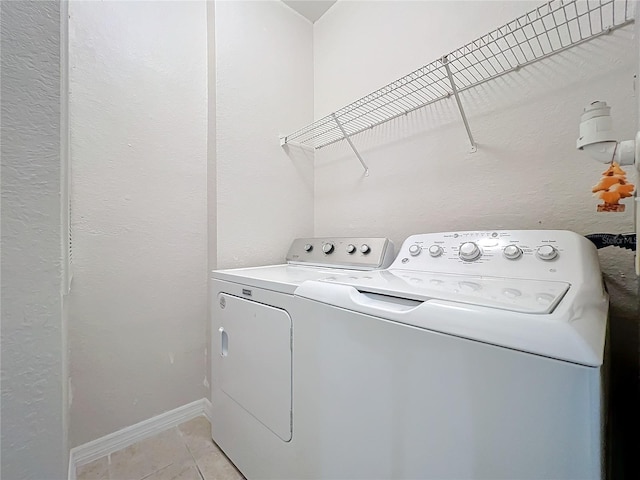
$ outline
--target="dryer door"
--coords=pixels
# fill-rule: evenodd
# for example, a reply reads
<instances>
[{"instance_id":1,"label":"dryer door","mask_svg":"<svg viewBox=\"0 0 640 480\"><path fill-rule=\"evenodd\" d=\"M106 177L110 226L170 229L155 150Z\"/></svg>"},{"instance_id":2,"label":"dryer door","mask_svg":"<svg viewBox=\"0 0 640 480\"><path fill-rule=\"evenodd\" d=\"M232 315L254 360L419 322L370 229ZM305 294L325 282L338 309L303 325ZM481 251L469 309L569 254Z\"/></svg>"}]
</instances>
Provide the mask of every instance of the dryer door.
<instances>
[{"instance_id":1,"label":"dryer door","mask_svg":"<svg viewBox=\"0 0 640 480\"><path fill-rule=\"evenodd\" d=\"M292 434L291 410L292 406L292 360L291 319L288 313L284 310L226 294L220 294L218 298L219 302L220 327L217 331L221 358L219 376L220 388L230 397L285 442L290 441Z\"/></svg>"}]
</instances>

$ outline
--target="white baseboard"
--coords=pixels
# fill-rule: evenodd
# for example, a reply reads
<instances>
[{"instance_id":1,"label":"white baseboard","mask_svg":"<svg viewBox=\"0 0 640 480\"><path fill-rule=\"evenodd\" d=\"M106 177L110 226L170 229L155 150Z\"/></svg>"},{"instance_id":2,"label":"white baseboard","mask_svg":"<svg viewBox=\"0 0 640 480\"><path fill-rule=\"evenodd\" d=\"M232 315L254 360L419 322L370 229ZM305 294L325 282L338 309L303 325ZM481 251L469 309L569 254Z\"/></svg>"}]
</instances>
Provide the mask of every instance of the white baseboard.
<instances>
[{"instance_id":1,"label":"white baseboard","mask_svg":"<svg viewBox=\"0 0 640 480\"><path fill-rule=\"evenodd\" d=\"M212 404L210 400L206 398L202 399L204 406L204 413L210 423L212 422L213 414Z\"/></svg>"},{"instance_id":2,"label":"white baseboard","mask_svg":"<svg viewBox=\"0 0 640 480\"><path fill-rule=\"evenodd\" d=\"M70 450L68 480L76 480L76 468L86 464L147 438L155 435L167 429L204 414L211 421L212 404L206 397L188 404L143 421L110 434L74 448Z\"/></svg>"}]
</instances>

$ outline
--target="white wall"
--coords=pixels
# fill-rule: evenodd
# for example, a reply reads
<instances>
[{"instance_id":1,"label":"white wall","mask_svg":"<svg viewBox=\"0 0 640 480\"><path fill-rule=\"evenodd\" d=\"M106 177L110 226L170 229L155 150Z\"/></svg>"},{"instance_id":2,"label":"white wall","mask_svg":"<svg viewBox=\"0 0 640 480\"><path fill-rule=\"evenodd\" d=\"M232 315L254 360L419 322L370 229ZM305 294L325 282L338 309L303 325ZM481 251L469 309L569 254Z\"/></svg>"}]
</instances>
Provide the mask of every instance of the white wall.
<instances>
[{"instance_id":1,"label":"white wall","mask_svg":"<svg viewBox=\"0 0 640 480\"><path fill-rule=\"evenodd\" d=\"M62 301L63 282L61 213L61 188L64 177L61 156L61 45L60 3L56 1L42 2L1 2L2 96L1 178L2 182L2 272L1 379L2 389L1 410L2 426L1 477L7 479L37 479L66 478L67 456L65 409L66 372L64 347L65 323Z\"/></svg>"},{"instance_id":2,"label":"white wall","mask_svg":"<svg viewBox=\"0 0 640 480\"><path fill-rule=\"evenodd\" d=\"M469 153L469 144L453 98L420 110L410 115L357 136L353 139L371 169L370 177L363 177L360 164L344 142L316 152L315 191L315 235L387 235L399 243L412 233L472 229L570 229L582 234L600 232L628 233L633 227L631 202L625 213L598 214L591 190L605 168L574 148L582 107L599 98L612 105L616 131L621 139L633 139L637 126L637 102L633 77L637 70L637 41L632 39L636 29L632 25L461 94L473 135L478 143L478 153ZM315 113L317 119L441 56L537 6L537 2L340 2L330 9L314 26L315 83ZM631 251L609 248L602 251L603 268L622 292L616 302L626 302L627 313L634 311L636 301ZM633 166L626 168L630 179L634 180Z\"/></svg>"},{"instance_id":3,"label":"white wall","mask_svg":"<svg viewBox=\"0 0 640 480\"><path fill-rule=\"evenodd\" d=\"M206 372L207 314L207 15L206 2L93 2L73 1L70 6L70 104L72 171L72 214L74 275L71 294L70 331L72 398L70 443L76 446L208 395Z\"/></svg>"},{"instance_id":4,"label":"white wall","mask_svg":"<svg viewBox=\"0 0 640 480\"><path fill-rule=\"evenodd\" d=\"M216 1L215 22L216 65L217 195L217 262L219 268L274 263L282 263L292 238L313 235L313 156L304 151L283 150L277 137L313 121L313 71L312 24L279 1L257 2Z\"/></svg>"},{"instance_id":5,"label":"white wall","mask_svg":"<svg viewBox=\"0 0 640 480\"><path fill-rule=\"evenodd\" d=\"M70 7L71 117L73 174L72 211L74 277L72 286L70 333L72 398L70 442L73 447L209 394L207 293L207 267L280 262L293 236L312 235L313 163L308 153L287 152L279 146L278 135L313 119L312 25L278 1L265 2L103 2L72 2Z\"/></svg>"}]
</instances>

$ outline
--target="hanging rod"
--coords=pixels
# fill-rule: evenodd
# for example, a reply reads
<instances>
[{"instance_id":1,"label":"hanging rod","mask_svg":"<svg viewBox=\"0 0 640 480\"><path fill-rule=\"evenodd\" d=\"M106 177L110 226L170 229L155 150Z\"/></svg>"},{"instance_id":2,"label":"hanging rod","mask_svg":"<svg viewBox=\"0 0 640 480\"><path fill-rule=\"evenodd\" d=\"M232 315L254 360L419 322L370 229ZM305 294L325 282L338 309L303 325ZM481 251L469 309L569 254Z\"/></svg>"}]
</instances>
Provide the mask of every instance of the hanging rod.
<instances>
[{"instance_id":1,"label":"hanging rod","mask_svg":"<svg viewBox=\"0 0 640 480\"><path fill-rule=\"evenodd\" d=\"M282 144L296 143L317 149L346 139L355 150L350 138L364 131L454 95L460 109L471 143L475 145L459 99L459 93L572 47L632 23L635 19L631 0L552 0L479 38L352 103L280 139Z\"/></svg>"}]
</instances>

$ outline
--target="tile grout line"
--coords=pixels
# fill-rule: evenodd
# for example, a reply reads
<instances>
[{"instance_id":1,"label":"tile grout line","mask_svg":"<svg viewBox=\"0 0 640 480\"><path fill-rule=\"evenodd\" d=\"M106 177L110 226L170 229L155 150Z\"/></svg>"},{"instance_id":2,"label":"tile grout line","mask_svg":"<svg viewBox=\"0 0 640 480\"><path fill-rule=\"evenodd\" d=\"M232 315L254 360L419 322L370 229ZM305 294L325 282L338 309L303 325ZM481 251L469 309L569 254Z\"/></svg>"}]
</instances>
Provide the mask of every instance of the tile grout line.
<instances>
[{"instance_id":1,"label":"tile grout line","mask_svg":"<svg viewBox=\"0 0 640 480\"><path fill-rule=\"evenodd\" d=\"M173 462L169 464L160 468L157 470L146 475L140 479L138 480L144 480L158 473L159 472L168 468L175 464L175 462Z\"/></svg>"},{"instance_id":2,"label":"tile grout line","mask_svg":"<svg viewBox=\"0 0 640 480\"><path fill-rule=\"evenodd\" d=\"M179 426L176 426L178 433L184 444L188 452L192 459L201 480L206 480L204 477L196 459L187 441L183 433L180 429Z\"/></svg>"},{"instance_id":3,"label":"tile grout line","mask_svg":"<svg viewBox=\"0 0 640 480\"><path fill-rule=\"evenodd\" d=\"M201 470L197 462L194 462L196 466L196 470L197 470L199 477L200 475L201 480L206 480L203 475Z\"/></svg>"}]
</instances>

